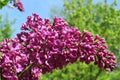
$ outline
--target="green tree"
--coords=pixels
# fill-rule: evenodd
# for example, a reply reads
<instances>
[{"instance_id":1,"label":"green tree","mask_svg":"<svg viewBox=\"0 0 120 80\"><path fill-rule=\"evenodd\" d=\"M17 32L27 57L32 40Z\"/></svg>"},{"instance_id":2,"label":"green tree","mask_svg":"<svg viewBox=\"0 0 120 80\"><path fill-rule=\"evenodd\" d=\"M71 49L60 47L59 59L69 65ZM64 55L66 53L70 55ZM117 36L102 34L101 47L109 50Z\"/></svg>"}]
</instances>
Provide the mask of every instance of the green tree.
<instances>
[{"instance_id":1,"label":"green tree","mask_svg":"<svg viewBox=\"0 0 120 80\"><path fill-rule=\"evenodd\" d=\"M85 29L93 33L94 34L99 34L103 37L105 37L107 44L108 42L109 50L115 53L117 57L118 62L118 66L117 66L116 70L115 70L111 72L105 72L104 70L100 69L96 66L93 65L93 63L91 63L88 65L87 65L84 63L79 62L79 61L73 64L70 64L61 70L54 70L53 73L47 73L47 74L42 76L41 79L42 80L120 80L119 74L120 74L119 62L120 60L120 36L119 38L120 30L120 10L116 9L115 6L117 6L117 1L115 0L111 4L106 1L108 0L104 0L104 2L93 3L93 0L64 0L63 14L62 15L64 14L64 17L71 26L75 26L79 28L81 32ZM53 11L52 13L54 13Z\"/></svg>"},{"instance_id":2,"label":"green tree","mask_svg":"<svg viewBox=\"0 0 120 80\"><path fill-rule=\"evenodd\" d=\"M8 0L0 0L0 8L1 8L6 5L8 5L6 4L10 1Z\"/></svg>"}]
</instances>

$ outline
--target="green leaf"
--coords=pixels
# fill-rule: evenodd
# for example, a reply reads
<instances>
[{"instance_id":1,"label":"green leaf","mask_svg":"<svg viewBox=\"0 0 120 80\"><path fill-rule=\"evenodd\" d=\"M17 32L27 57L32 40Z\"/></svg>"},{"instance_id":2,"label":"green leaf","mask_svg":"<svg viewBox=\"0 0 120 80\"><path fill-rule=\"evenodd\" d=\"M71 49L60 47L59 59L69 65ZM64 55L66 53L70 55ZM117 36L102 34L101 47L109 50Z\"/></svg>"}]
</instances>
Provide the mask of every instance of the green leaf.
<instances>
[{"instance_id":1,"label":"green leaf","mask_svg":"<svg viewBox=\"0 0 120 80\"><path fill-rule=\"evenodd\" d=\"M10 1L8 0L0 0L0 8L1 8L6 5L8 5L6 4Z\"/></svg>"}]
</instances>

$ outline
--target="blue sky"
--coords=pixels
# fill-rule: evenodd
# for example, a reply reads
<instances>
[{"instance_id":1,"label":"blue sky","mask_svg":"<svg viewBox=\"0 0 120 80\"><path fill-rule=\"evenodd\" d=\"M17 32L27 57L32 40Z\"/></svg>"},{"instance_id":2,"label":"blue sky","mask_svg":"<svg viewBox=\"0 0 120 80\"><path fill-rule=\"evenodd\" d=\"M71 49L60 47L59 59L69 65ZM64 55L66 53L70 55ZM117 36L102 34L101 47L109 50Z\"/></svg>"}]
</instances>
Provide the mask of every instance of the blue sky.
<instances>
[{"instance_id":1,"label":"blue sky","mask_svg":"<svg viewBox=\"0 0 120 80\"><path fill-rule=\"evenodd\" d=\"M16 33L20 32L20 28L22 24L26 21L26 17L32 14L33 13L37 13L43 18L50 18L50 11L51 7L55 6L62 7L63 5L63 0L21 0L23 3L25 8L25 12L20 12L19 10L15 9L8 8L7 6L2 8L0 11L0 15L1 14L4 16L2 17L6 16L6 12L7 13L11 21L12 20L16 19L16 21L13 25L14 30L15 28L13 35L12 36L13 38L16 34ZM94 0L94 4L95 3L99 1L105 1L103 0ZM113 0L107 0L111 3ZM118 0L118 4L120 4L120 0ZM115 8L120 9L119 7L120 7L119 5L118 7Z\"/></svg>"}]
</instances>

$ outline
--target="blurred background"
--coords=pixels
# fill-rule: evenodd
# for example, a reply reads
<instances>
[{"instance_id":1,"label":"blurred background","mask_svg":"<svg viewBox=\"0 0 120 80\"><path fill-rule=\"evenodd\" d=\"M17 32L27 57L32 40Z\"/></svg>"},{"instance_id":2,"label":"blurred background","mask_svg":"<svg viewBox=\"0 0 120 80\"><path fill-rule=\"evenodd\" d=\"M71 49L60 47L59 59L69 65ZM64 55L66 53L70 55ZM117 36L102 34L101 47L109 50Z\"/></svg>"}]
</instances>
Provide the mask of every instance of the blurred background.
<instances>
[{"instance_id":1,"label":"blurred background","mask_svg":"<svg viewBox=\"0 0 120 80\"><path fill-rule=\"evenodd\" d=\"M45 74L40 77L40 80L120 80L120 76L119 78L120 72L120 26L120 0L28 0L21 0L23 3L25 8L25 12L21 12L15 8L11 8L7 6L4 6L4 7L0 9L0 41L1 41L5 38L14 38L16 34L20 32L21 31L20 28L22 24L26 21L26 17L32 14L32 13L36 13L40 15L43 18L48 18L52 19L55 16L61 16L68 22L70 26L75 26L79 28L81 32L85 29L93 33L94 34L100 34L100 36L104 37L107 43L108 43L109 49L112 53L113 51L117 57L117 61L118 61L117 67L114 71L108 72L104 71L103 69L99 69L98 66L97 66L92 63L91 62L88 66L84 63L79 62L79 59L76 63L72 64L69 64L61 70L55 70L51 73L49 73Z\"/></svg>"}]
</instances>

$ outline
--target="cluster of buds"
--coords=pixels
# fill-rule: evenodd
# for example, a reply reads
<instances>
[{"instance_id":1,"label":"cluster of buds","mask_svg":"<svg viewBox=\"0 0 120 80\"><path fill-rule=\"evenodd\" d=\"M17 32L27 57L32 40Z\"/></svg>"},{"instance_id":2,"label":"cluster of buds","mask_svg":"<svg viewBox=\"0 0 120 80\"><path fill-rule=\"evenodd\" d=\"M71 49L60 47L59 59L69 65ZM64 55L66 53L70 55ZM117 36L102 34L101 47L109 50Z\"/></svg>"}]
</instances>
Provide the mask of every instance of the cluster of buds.
<instances>
[{"instance_id":1,"label":"cluster of buds","mask_svg":"<svg viewBox=\"0 0 120 80\"><path fill-rule=\"evenodd\" d=\"M65 22L63 18L57 17L54 18L53 23L51 23L49 19L44 19L44 20L38 15L34 13L33 16L28 16L27 21L22 25L21 30L24 30L20 33L18 33L14 39L6 39L2 42L0 44L0 53L1 51L2 55L0 58L0 74L1 78L11 80L38 80L40 76L41 73L44 74L47 72L52 72L53 69L61 69L69 63L72 63L80 59L80 62L85 62L87 65L91 62L93 62L101 68L105 69L107 71L112 71L116 66L116 59L115 55L107 50L107 45L104 39L97 34L95 37L89 32L85 30L81 32L75 27L69 26L67 22Z\"/></svg>"}]
</instances>

